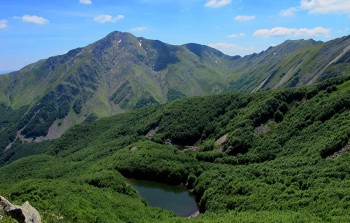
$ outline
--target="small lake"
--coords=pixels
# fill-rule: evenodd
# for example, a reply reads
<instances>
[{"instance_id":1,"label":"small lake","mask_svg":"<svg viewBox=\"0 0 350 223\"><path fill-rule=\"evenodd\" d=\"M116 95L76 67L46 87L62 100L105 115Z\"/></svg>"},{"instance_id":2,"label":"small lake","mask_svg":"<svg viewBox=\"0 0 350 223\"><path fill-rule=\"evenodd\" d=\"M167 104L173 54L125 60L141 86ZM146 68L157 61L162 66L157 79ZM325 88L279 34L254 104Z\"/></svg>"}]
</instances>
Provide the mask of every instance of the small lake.
<instances>
[{"instance_id":1,"label":"small lake","mask_svg":"<svg viewBox=\"0 0 350 223\"><path fill-rule=\"evenodd\" d=\"M198 211L198 207L194 196L183 186L175 185L171 185L150 181L134 179L128 179L128 180L138 192L147 202L151 206L159 207L165 209L170 210L179 216L187 217L193 214Z\"/></svg>"}]
</instances>

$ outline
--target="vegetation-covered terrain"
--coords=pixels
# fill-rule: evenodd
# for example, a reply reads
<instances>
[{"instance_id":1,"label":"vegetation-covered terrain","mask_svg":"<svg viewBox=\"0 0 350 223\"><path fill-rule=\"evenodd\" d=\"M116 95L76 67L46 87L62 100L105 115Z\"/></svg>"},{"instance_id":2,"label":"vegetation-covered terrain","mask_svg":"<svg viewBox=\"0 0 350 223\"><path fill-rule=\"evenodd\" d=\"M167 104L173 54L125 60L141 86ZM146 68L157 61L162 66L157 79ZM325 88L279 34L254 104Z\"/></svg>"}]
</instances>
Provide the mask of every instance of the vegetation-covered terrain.
<instances>
[{"instance_id":1,"label":"vegetation-covered terrain","mask_svg":"<svg viewBox=\"0 0 350 223\"><path fill-rule=\"evenodd\" d=\"M134 36L129 33L113 32L104 38L85 47L72 50L66 54L52 57L29 65L18 71L5 75L0 75L0 110L4 117L15 117L8 119L9 124L5 124L0 117L0 151L11 145L16 137L24 141L39 141L58 138L70 127L83 122L92 118L108 117L119 113L155 104L162 104L168 101L188 96L198 96L209 95L232 91L239 92L257 92L261 90L309 85L329 78L347 75L350 69L349 65L350 47L350 35L326 42L322 42L311 40L299 40L287 41L258 54L254 54L243 57L237 56L228 56L215 49L194 43L176 46L157 41Z\"/></svg>"},{"instance_id":2,"label":"vegetation-covered terrain","mask_svg":"<svg viewBox=\"0 0 350 223\"><path fill-rule=\"evenodd\" d=\"M162 105L156 105L73 127L57 140L44 143L18 144L4 153L0 173L0 194L15 203L21 203L27 200L40 211L45 222L350 222L350 155L346 152L350 134L350 81L348 77L326 80L325 82L304 88L284 89L247 94L241 93L228 93L219 95L178 99ZM148 206L127 181L125 177L139 178L175 184L185 183L196 195L202 214L197 219L185 219L174 216L171 212ZM28 153L11 157L11 151L16 148L22 151L27 148ZM31 151L35 151L36 155L30 155Z\"/></svg>"}]
</instances>

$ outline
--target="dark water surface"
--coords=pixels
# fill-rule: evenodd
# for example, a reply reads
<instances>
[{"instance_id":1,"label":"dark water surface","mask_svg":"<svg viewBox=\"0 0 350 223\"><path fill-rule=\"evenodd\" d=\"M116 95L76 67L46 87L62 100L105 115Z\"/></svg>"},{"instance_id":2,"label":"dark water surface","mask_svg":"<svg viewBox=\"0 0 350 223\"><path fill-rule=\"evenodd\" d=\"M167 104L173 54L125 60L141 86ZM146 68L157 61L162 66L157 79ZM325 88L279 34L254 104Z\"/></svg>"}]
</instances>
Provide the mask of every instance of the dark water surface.
<instances>
[{"instance_id":1,"label":"dark water surface","mask_svg":"<svg viewBox=\"0 0 350 223\"><path fill-rule=\"evenodd\" d=\"M184 186L172 185L150 181L141 180L135 179L127 179L139 193L147 202L151 206L160 207L164 209L170 210L179 216L187 217L198 211L198 207L194 197Z\"/></svg>"}]
</instances>

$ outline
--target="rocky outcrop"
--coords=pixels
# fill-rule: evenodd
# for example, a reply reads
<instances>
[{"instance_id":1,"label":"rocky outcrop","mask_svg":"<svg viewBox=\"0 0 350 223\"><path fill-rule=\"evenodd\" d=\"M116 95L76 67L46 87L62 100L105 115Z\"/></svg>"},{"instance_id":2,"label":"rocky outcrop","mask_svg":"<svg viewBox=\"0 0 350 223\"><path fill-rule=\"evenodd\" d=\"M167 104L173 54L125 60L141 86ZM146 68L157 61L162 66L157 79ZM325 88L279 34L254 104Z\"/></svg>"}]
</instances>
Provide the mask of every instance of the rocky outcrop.
<instances>
[{"instance_id":1,"label":"rocky outcrop","mask_svg":"<svg viewBox=\"0 0 350 223\"><path fill-rule=\"evenodd\" d=\"M156 129L151 129L146 135L147 138L152 139L154 138L159 128L159 127L154 128Z\"/></svg>"},{"instance_id":2,"label":"rocky outcrop","mask_svg":"<svg viewBox=\"0 0 350 223\"><path fill-rule=\"evenodd\" d=\"M1 196L0 197L0 209L2 213L3 214L11 216L13 218L20 223L41 223L41 218L39 213L35 208L30 205L28 201L27 201L20 206L11 204L8 200Z\"/></svg>"},{"instance_id":3,"label":"rocky outcrop","mask_svg":"<svg viewBox=\"0 0 350 223\"><path fill-rule=\"evenodd\" d=\"M265 134L271 131L271 128L267 125L259 125L261 126L257 126L254 130L254 131L256 135L260 135Z\"/></svg>"},{"instance_id":4,"label":"rocky outcrop","mask_svg":"<svg viewBox=\"0 0 350 223\"><path fill-rule=\"evenodd\" d=\"M228 140L228 134L226 134L224 135L217 140L214 142L216 143L214 143L217 148L221 151L223 151L223 146Z\"/></svg>"}]
</instances>

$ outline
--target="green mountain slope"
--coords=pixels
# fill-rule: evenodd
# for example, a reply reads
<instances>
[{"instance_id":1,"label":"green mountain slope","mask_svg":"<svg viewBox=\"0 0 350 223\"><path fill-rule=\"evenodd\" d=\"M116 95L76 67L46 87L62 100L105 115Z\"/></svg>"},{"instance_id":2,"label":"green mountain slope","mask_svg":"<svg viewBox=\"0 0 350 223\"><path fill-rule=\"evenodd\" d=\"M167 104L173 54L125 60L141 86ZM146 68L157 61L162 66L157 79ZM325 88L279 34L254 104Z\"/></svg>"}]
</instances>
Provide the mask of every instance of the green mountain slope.
<instances>
[{"instance_id":1,"label":"green mountain slope","mask_svg":"<svg viewBox=\"0 0 350 223\"><path fill-rule=\"evenodd\" d=\"M271 89L281 87L288 87L303 86L311 84L333 77L345 75L349 72L349 65L348 61L350 50L350 36L340 38L326 42L317 42L313 40L305 40L287 41L275 47L271 47L267 50L260 53L242 58L242 61L234 73L239 73L242 75L237 79L233 80L230 84L229 90L254 92L263 89Z\"/></svg>"},{"instance_id":2,"label":"green mountain slope","mask_svg":"<svg viewBox=\"0 0 350 223\"><path fill-rule=\"evenodd\" d=\"M0 168L0 194L19 204L27 199L40 211L47 222L59 222L61 218L66 222L284 222L349 222L349 182L350 172L348 146L350 135L350 106L349 77L333 79L304 88L264 91L251 94L229 93L212 96L187 98L126 113L73 127L60 138L47 145L39 143L33 145L42 146L41 154L19 159ZM175 184L183 183L193 188L202 213L198 219L184 219L174 216L170 212L147 206L124 177L142 178ZM27 144L18 144L18 148Z\"/></svg>"},{"instance_id":3,"label":"green mountain slope","mask_svg":"<svg viewBox=\"0 0 350 223\"><path fill-rule=\"evenodd\" d=\"M230 58L215 50L208 47L192 44L181 46L173 46L157 41L137 38L127 33L113 32L106 37L86 47L73 50L64 55L49 58L27 66L19 71L0 77L0 102L5 107L16 111L21 110L19 119L13 128L9 129L4 124L3 129L13 133L9 139L5 139L0 147L4 148L18 135L21 140L42 140L56 138L74 124L83 122L87 118L104 117L123 112L135 108L140 108L152 104L163 103L180 97L212 94L220 92L226 87L225 80L228 76L228 68L219 64L227 64ZM194 54L202 51L200 55ZM200 50L194 53L195 49Z\"/></svg>"},{"instance_id":4,"label":"green mountain slope","mask_svg":"<svg viewBox=\"0 0 350 223\"><path fill-rule=\"evenodd\" d=\"M349 67L350 37L345 37L324 43L310 40L287 41L258 54L242 57L230 57L212 48L196 44L188 44L177 46L167 44L160 41L138 38L128 33L114 32L104 38L86 47L73 50L64 55L52 57L27 66L19 71L0 76L0 103L5 117L17 114L14 122L0 121L0 149L10 148L15 141L41 141L57 138L73 125L98 118L104 117L154 104L162 104L166 101L188 96L210 95L228 91L253 92L271 88L301 86L311 84L329 78L347 74Z\"/></svg>"}]
</instances>

